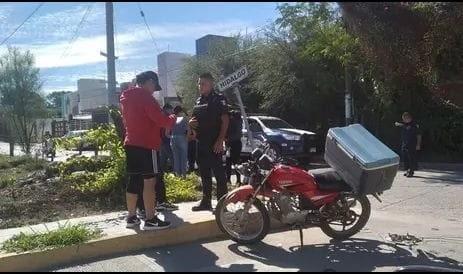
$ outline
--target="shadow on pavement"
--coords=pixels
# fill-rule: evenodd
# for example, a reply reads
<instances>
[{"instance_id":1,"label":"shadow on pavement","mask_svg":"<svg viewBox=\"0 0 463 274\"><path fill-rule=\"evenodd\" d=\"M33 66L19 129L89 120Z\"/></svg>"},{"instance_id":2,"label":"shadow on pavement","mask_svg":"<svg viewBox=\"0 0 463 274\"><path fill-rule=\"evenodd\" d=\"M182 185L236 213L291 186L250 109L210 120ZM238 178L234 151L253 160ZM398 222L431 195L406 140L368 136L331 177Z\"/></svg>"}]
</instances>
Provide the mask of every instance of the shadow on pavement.
<instances>
[{"instance_id":1,"label":"shadow on pavement","mask_svg":"<svg viewBox=\"0 0 463 274\"><path fill-rule=\"evenodd\" d=\"M326 272L339 271L349 271L370 272L379 267L396 267L412 265L421 265L461 269L463 271L463 265L452 259L433 256L428 253L421 252L416 256L408 250L394 245L374 240L358 239L353 239L343 242L337 242L333 241L329 244L309 245L305 246L301 249L299 246L290 248L290 251L263 243L250 247L234 244L229 246L229 250L243 257L280 268L297 269L301 271L322 271Z\"/></svg>"},{"instance_id":2,"label":"shadow on pavement","mask_svg":"<svg viewBox=\"0 0 463 274\"><path fill-rule=\"evenodd\" d=\"M415 174L413 178L417 178L429 180L435 180L443 182L441 183L454 184L463 184L463 173L459 172L444 172L446 173L444 176L443 172L440 171L436 173L436 176L431 176L427 175L423 176ZM431 182L424 182L427 183L433 183Z\"/></svg>"},{"instance_id":3,"label":"shadow on pavement","mask_svg":"<svg viewBox=\"0 0 463 274\"><path fill-rule=\"evenodd\" d=\"M450 258L437 256L418 249L417 255L402 247L374 240L360 239L353 239L342 242L332 241L328 244L306 245L302 249L298 246L290 247L289 251L280 247L261 243L251 246L245 246L237 244L230 244L227 249L244 259L235 259L234 263L218 266L219 256L203 245L212 241L193 243L181 246L175 246L149 249L124 255L143 255L148 257L153 271L159 272L163 271L170 272L246 272L263 271L263 267L269 271L281 270L305 272L309 271L328 272L344 271L355 272L371 272L378 268L385 267L398 269L403 266L420 265L439 267L463 270L463 264ZM85 262L86 264L104 259L100 258ZM106 259L118 257L114 255ZM140 263L137 259L134 263Z\"/></svg>"}]
</instances>

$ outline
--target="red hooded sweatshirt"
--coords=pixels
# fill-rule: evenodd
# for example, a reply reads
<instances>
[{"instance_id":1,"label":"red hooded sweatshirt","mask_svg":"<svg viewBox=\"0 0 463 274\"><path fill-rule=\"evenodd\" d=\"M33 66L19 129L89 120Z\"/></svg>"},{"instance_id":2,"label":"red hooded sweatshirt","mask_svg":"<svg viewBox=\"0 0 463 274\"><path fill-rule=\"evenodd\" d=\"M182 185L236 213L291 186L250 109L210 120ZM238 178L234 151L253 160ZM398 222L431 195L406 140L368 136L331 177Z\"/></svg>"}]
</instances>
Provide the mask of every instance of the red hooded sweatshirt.
<instances>
[{"instance_id":1,"label":"red hooded sweatshirt","mask_svg":"<svg viewBox=\"0 0 463 274\"><path fill-rule=\"evenodd\" d=\"M160 150L161 140L160 132L161 128L172 128L176 120L176 115L167 116L163 114L159 105L155 98L150 93L139 87L133 87L126 90L122 93L120 98L121 110L124 125L126 134L124 144L153 150Z\"/></svg>"}]
</instances>

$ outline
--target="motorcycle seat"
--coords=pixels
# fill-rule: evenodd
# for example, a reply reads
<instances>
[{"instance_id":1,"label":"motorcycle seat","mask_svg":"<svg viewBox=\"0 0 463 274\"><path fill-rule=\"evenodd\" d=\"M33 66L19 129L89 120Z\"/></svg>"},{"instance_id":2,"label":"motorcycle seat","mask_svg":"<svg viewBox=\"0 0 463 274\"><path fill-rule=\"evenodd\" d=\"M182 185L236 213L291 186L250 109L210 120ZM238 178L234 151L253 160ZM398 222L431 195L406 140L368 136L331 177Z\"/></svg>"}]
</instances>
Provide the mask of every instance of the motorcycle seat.
<instances>
[{"instance_id":1,"label":"motorcycle seat","mask_svg":"<svg viewBox=\"0 0 463 274\"><path fill-rule=\"evenodd\" d=\"M314 176L315 180L318 185L320 190L327 191L352 191L351 187L341 178L333 168L322 168L320 169L316 169L308 171Z\"/></svg>"}]
</instances>

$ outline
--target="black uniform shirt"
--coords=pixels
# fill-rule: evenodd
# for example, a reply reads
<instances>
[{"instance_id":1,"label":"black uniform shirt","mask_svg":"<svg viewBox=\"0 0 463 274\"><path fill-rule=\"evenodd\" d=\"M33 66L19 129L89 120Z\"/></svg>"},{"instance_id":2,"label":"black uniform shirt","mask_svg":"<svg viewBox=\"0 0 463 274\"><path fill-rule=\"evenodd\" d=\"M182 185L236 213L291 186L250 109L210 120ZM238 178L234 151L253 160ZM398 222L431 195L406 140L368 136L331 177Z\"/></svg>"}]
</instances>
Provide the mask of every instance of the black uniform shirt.
<instances>
[{"instance_id":1,"label":"black uniform shirt","mask_svg":"<svg viewBox=\"0 0 463 274\"><path fill-rule=\"evenodd\" d=\"M193 110L193 115L198 121L199 126L198 128L197 137L200 144L213 145L216 141L219 136L222 122L220 117L224 114L228 114L228 107L226 98L224 96L213 91L207 96L202 96L197 99L196 104Z\"/></svg>"},{"instance_id":2,"label":"black uniform shirt","mask_svg":"<svg viewBox=\"0 0 463 274\"><path fill-rule=\"evenodd\" d=\"M420 133L419 130L419 126L413 121L409 123L405 123L402 127L402 148L415 148L417 144L417 137Z\"/></svg>"}]
</instances>

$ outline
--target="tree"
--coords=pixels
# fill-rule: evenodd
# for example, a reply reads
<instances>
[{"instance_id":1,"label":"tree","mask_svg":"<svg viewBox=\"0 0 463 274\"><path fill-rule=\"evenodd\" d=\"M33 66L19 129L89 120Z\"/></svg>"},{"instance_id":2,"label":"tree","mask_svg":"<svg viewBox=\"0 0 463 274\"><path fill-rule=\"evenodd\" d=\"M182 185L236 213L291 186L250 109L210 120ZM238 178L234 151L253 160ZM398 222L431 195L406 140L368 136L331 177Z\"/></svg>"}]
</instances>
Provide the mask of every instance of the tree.
<instances>
[{"instance_id":1,"label":"tree","mask_svg":"<svg viewBox=\"0 0 463 274\"><path fill-rule=\"evenodd\" d=\"M410 111L421 121L425 140L429 147L442 153L458 155L463 155L463 109L445 99L445 95L441 94L442 86L452 82L456 83L463 81L463 46L462 42L463 36L463 5L451 2L435 3L384 2L376 3L339 3L348 24L349 33L358 38L361 50L365 57L365 61L371 65L372 73L377 83L380 99L385 104L382 108L388 125L404 111ZM392 130L388 139L394 138Z\"/></svg>"},{"instance_id":2,"label":"tree","mask_svg":"<svg viewBox=\"0 0 463 274\"><path fill-rule=\"evenodd\" d=\"M249 65L251 56L258 42L249 37L244 37L239 34L233 37L234 38L231 42L226 42L218 43L212 47L207 55L203 56L191 56L186 62L181 72L180 77L177 83L179 87L179 92L182 98L184 106L188 109L192 109L199 95L198 90L197 83L199 75L205 72L210 72L218 82L223 77L233 72L244 65ZM245 80L240 83L243 100L249 111L257 111L259 105L260 99L258 95L250 90L250 84L249 80ZM232 105L236 104L235 97L230 89L224 92Z\"/></svg>"},{"instance_id":3,"label":"tree","mask_svg":"<svg viewBox=\"0 0 463 274\"><path fill-rule=\"evenodd\" d=\"M72 92L66 91L56 91L47 95L46 98L47 107L50 111L54 117L63 117L62 110L63 105L63 101L62 99L64 95L71 93Z\"/></svg>"},{"instance_id":4,"label":"tree","mask_svg":"<svg viewBox=\"0 0 463 274\"><path fill-rule=\"evenodd\" d=\"M344 113L343 108L344 72L343 65L336 53L332 53L325 49L327 44L336 45L338 37L342 37L342 33L336 33L337 25L336 9L327 3L298 3L296 4L286 4L279 6L280 17L276 20L274 25L267 28L265 32L266 41L255 53L252 67L255 72L255 77L251 79L254 89L264 97L263 107L266 111L290 121L297 126L312 129L324 135L329 127L343 120ZM339 48L343 47L342 43Z\"/></svg>"},{"instance_id":5,"label":"tree","mask_svg":"<svg viewBox=\"0 0 463 274\"><path fill-rule=\"evenodd\" d=\"M15 136L17 136L19 143L27 154L31 154L31 147L33 132L37 118L43 118L47 116L45 101L41 95L40 90L42 85L39 75L39 69L34 67L34 59L32 55L28 50L24 54L17 48L9 47L7 53L0 58L0 84L1 104L5 111Z\"/></svg>"}]
</instances>

